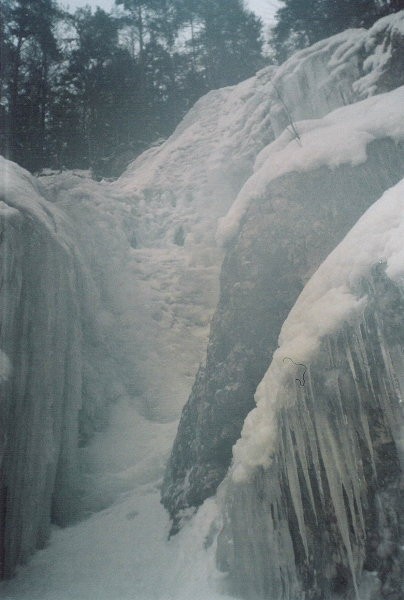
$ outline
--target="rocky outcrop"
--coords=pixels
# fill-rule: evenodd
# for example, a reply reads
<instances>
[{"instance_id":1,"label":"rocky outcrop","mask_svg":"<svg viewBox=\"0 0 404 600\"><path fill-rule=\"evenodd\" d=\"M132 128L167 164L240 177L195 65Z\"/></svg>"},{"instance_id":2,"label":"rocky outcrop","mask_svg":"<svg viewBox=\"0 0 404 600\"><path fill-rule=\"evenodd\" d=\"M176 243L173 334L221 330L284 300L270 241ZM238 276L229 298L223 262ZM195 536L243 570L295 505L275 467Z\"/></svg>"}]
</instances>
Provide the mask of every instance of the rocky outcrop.
<instances>
[{"instance_id":1,"label":"rocky outcrop","mask_svg":"<svg viewBox=\"0 0 404 600\"><path fill-rule=\"evenodd\" d=\"M257 406L246 419L241 438L234 449L234 464L221 489L221 502L224 520L219 539L217 556L220 567L228 573L232 592L247 598L312 599L344 598L401 599L404 572L403 529L404 416L402 405L404 390L402 243L403 224L402 197L404 186L402 181L369 210L308 283L282 328L280 343L272 362L256 393ZM289 356L296 357L303 363L299 368L284 359Z\"/></svg>"},{"instance_id":2,"label":"rocky outcrop","mask_svg":"<svg viewBox=\"0 0 404 600\"><path fill-rule=\"evenodd\" d=\"M229 246L222 266L220 300L212 321L206 361L199 371L190 397L184 409L163 484L162 501L174 520L173 531L177 529L183 510L198 505L215 492L230 466L233 445L239 437L244 419L254 405L254 392L270 362L282 324L306 281L367 208L389 187L397 182L403 175L403 148L394 136L381 129L370 132L364 147L364 129L359 123L356 133L342 113L333 112L346 141L333 155L334 133L325 126L314 142L302 139L313 128L322 128L322 121L295 121L325 115L334 108L356 102L361 98L397 87L402 81L402 48L404 12L381 20L370 31L354 30L342 33L296 54L276 71L265 71L257 75L268 95L268 110L273 136L280 136L258 154L254 172L241 190L227 217L219 226L219 239ZM357 142L365 154L353 156L351 149ZM326 116L323 124L333 121ZM309 156L307 167L304 156Z\"/></svg>"},{"instance_id":3,"label":"rocky outcrop","mask_svg":"<svg viewBox=\"0 0 404 600\"><path fill-rule=\"evenodd\" d=\"M245 418L254 405L254 393L271 360L283 322L306 282L322 261L350 229L362 213L389 187L397 182L404 173L404 149L387 140L371 144L367 162L355 168L345 165L337 169L320 168L309 174L289 174L272 183L265 199L253 201L246 215L238 238L227 254L222 269L220 302L212 323L206 366L200 369L191 396L184 410L168 467L163 492L163 502L174 518L185 507L198 505L215 492L230 466L233 444L237 441Z\"/></svg>"},{"instance_id":4,"label":"rocky outcrop","mask_svg":"<svg viewBox=\"0 0 404 600\"><path fill-rule=\"evenodd\" d=\"M388 281L380 264L363 290L371 298L361 321L352 326L345 324L337 334L324 339L315 359L310 364L306 387L297 386L297 399L280 410L278 417L278 443L270 468L258 468L247 484L229 484L225 502L225 523L219 538L218 560L221 568L229 573L233 590L245 597L291 599L300 598L321 599L333 597L354 597L360 588L372 582L373 598L401 599L404 570L402 514L403 499L397 425L402 421L400 389L396 386L403 359L402 348L404 334L402 289Z\"/></svg>"}]
</instances>

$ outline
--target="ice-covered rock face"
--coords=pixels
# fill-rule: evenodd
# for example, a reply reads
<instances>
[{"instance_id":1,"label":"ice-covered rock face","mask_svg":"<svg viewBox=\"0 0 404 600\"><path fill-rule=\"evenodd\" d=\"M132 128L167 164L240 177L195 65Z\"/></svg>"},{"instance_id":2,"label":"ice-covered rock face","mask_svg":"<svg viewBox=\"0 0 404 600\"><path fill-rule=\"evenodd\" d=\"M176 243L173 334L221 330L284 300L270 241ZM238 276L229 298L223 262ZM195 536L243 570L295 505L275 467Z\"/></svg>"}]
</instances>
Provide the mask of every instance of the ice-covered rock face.
<instances>
[{"instance_id":1,"label":"ice-covered rock face","mask_svg":"<svg viewBox=\"0 0 404 600\"><path fill-rule=\"evenodd\" d=\"M320 42L294 55L280 67L273 78L268 84L268 91L272 99L271 112L271 120L276 138L287 127L291 127L291 121L320 117L341 106L347 105L372 95L394 89L404 83L402 67L404 57L403 53L404 13L400 13L380 19L370 30L348 30Z\"/></svg>"},{"instance_id":2,"label":"ice-covered rock face","mask_svg":"<svg viewBox=\"0 0 404 600\"><path fill-rule=\"evenodd\" d=\"M1 255L2 283L0 295L1 334L0 346L4 360L9 366L1 381L1 401L0 410L3 440L3 455L1 463L1 521L2 573L9 577L17 563L26 560L35 547L44 543L48 535L53 487L57 476L61 478L68 500L77 442L77 414L81 406L82 315L77 290L84 286L67 235L58 233L58 229L64 226L62 215L48 207L34 181L25 171L2 159L1 165L2 193L3 200L0 206L1 230Z\"/></svg>"},{"instance_id":3,"label":"ice-covered rock face","mask_svg":"<svg viewBox=\"0 0 404 600\"><path fill-rule=\"evenodd\" d=\"M384 190L397 182L403 174L403 130L402 109L404 98L402 79L404 12L381 19L371 30L349 30L296 54L277 70L265 69L255 77L255 96L266 108L272 135L278 137L257 154L253 172L244 184L227 214L219 222L217 239L229 248L222 267L220 301L212 323L206 361L199 371L189 400L184 409L163 487L163 502L176 521L182 509L199 504L214 492L227 471L231 458L231 448L239 436L245 416L254 405L253 394L271 359L282 323L308 278L366 209Z\"/></svg>"},{"instance_id":4,"label":"ice-covered rock face","mask_svg":"<svg viewBox=\"0 0 404 600\"><path fill-rule=\"evenodd\" d=\"M404 395L403 246L403 180L368 211L321 267L306 286L283 326L278 350L256 393L257 406L246 419L241 438L234 448L234 464L221 490L225 524L219 538L218 559L222 569L230 573L233 588L247 597L290 599L301 598L361 597L372 573L374 598L401 598L404 567L402 516L402 485L404 458Z\"/></svg>"},{"instance_id":5,"label":"ice-covered rock face","mask_svg":"<svg viewBox=\"0 0 404 600\"><path fill-rule=\"evenodd\" d=\"M327 167L318 168L309 174L292 173L273 182L265 199L253 201L243 221L241 232L225 257L221 278L221 297L212 325L206 367L200 370L189 401L184 410L166 477L163 499L173 516L183 507L200 503L214 492L226 472L231 460L231 448L238 439L244 419L254 405L253 395L271 360L283 322L307 280L327 255L349 230L360 216L383 192L403 175L404 149L387 140L371 143L366 163L355 167L346 165L334 170Z\"/></svg>"}]
</instances>

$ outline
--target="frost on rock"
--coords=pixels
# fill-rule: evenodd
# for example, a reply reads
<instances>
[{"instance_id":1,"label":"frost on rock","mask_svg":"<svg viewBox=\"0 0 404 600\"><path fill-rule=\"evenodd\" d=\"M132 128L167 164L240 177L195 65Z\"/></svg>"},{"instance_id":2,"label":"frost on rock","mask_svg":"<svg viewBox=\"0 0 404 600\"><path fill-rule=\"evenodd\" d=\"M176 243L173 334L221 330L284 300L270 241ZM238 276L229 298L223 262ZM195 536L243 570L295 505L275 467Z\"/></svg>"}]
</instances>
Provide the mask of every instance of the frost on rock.
<instances>
[{"instance_id":1,"label":"frost on rock","mask_svg":"<svg viewBox=\"0 0 404 600\"><path fill-rule=\"evenodd\" d=\"M404 179L370 208L309 281L284 324L272 362L256 393L257 406L246 419L241 438L234 447L234 463L222 489L225 524L219 540L218 558L222 569L229 572L235 589L248 598L255 593L259 598L274 597L279 599L361 597L369 579L365 572L377 572L375 583L381 597L400 598L404 570L403 533L400 529L402 494L404 411L403 407L404 331L404 280L402 239L404 232ZM284 357L290 357L308 367L304 386L297 382L298 368Z\"/></svg>"}]
</instances>

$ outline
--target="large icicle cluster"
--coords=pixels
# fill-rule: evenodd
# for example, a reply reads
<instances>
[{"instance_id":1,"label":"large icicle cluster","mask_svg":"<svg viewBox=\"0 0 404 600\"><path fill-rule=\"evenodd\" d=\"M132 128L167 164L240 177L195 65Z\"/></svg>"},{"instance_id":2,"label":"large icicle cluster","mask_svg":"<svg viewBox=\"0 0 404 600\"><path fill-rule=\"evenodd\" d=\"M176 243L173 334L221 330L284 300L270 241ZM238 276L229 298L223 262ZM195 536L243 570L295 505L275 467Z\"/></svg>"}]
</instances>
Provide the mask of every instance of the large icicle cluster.
<instances>
[{"instance_id":1,"label":"large icicle cluster","mask_svg":"<svg viewBox=\"0 0 404 600\"><path fill-rule=\"evenodd\" d=\"M363 570L376 571L380 578L374 585L390 598L400 598L404 561L400 546L403 534L399 527L401 505L400 486L403 465L404 397L404 280L403 257L404 215L403 209L404 181L388 191L363 217L310 280L284 324L280 337L280 345L256 394L257 406L246 419L241 438L234 448L234 465L222 492L224 499L225 525L220 537L218 557L222 568L229 571L236 588L248 597L255 593L261 598L326 598L351 591L357 598Z\"/></svg>"}]
</instances>

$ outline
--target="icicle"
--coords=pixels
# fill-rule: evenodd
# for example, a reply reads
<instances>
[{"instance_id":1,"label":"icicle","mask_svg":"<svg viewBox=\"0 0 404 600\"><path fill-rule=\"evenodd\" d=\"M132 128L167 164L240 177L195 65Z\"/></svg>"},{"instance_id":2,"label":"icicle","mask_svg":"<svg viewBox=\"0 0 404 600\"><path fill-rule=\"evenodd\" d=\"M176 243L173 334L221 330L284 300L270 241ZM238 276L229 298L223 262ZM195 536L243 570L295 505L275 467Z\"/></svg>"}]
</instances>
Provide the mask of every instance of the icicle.
<instances>
[{"instance_id":1,"label":"icicle","mask_svg":"<svg viewBox=\"0 0 404 600\"><path fill-rule=\"evenodd\" d=\"M356 596L359 600L354 561L352 548L349 531L349 527L342 490L343 477L341 477L343 469L341 463L341 458L335 450L335 442L333 434L324 418L318 417L317 422L317 429L323 463L325 468L331 496L340 534L346 550Z\"/></svg>"},{"instance_id":2,"label":"icicle","mask_svg":"<svg viewBox=\"0 0 404 600\"><path fill-rule=\"evenodd\" d=\"M308 398L314 398L314 394L310 376L310 373L308 379L308 388L307 401L305 397L305 409L303 413L304 422L307 433L307 437L313 464L317 484L322 502L324 505L324 492L322 483L320 462L317 443L317 437L315 427L309 410L307 404Z\"/></svg>"},{"instance_id":3,"label":"icicle","mask_svg":"<svg viewBox=\"0 0 404 600\"><path fill-rule=\"evenodd\" d=\"M286 452L286 470L288 479L289 489L291 496L298 523L300 536L306 553L306 558L309 555L304 517L304 512L297 467L290 427L286 426L287 443Z\"/></svg>"},{"instance_id":4,"label":"icicle","mask_svg":"<svg viewBox=\"0 0 404 600\"><path fill-rule=\"evenodd\" d=\"M303 434L304 428L304 418L302 414L303 410L300 409L301 403L299 402L297 409L297 416L293 411L290 418L296 441L296 451L298 455L302 469L310 500L316 522L317 522L317 516L313 493L309 474L306 451L306 440L308 435L306 431L306 439Z\"/></svg>"}]
</instances>

